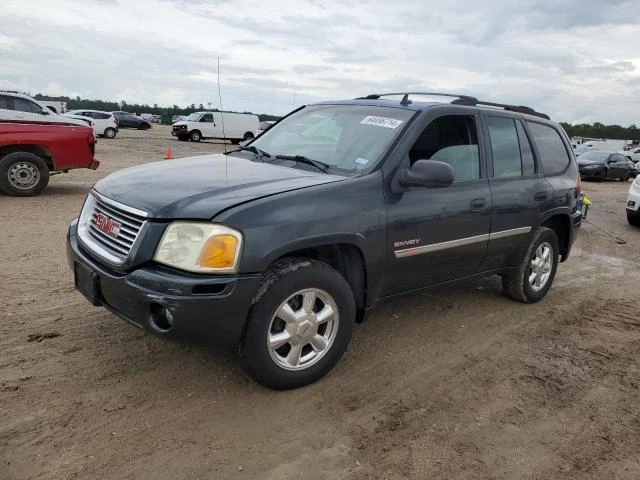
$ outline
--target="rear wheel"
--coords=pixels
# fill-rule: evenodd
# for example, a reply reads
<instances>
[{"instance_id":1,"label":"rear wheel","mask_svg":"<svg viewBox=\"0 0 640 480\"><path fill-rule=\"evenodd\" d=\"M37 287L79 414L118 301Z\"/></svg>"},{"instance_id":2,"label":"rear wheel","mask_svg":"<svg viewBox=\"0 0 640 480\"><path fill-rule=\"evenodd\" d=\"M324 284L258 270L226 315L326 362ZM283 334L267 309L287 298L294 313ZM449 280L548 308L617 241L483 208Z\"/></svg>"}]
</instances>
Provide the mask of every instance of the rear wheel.
<instances>
[{"instance_id":1,"label":"rear wheel","mask_svg":"<svg viewBox=\"0 0 640 480\"><path fill-rule=\"evenodd\" d=\"M193 130L189 135L190 140L194 142L200 142L202 138L201 132L197 130Z\"/></svg>"},{"instance_id":2,"label":"rear wheel","mask_svg":"<svg viewBox=\"0 0 640 480\"><path fill-rule=\"evenodd\" d=\"M246 132L244 135L242 140L245 141L254 139L254 134L251 132Z\"/></svg>"},{"instance_id":3,"label":"rear wheel","mask_svg":"<svg viewBox=\"0 0 640 480\"><path fill-rule=\"evenodd\" d=\"M115 138L117 133L116 129L111 127L109 127L105 129L104 134L105 137L111 139Z\"/></svg>"},{"instance_id":4,"label":"rear wheel","mask_svg":"<svg viewBox=\"0 0 640 480\"><path fill-rule=\"evenodd\" d=\"M279 261L266 275L248 318L246 332L240 351L246 370L256 381L269 388L280 390L294 388L310 384L327 374L341 358L350 340L355 322L355 304L353 292L342 275L325 263L307 259L292 258Z\"/></svg>"},{"instance_id":5,"label":"rear wheel","mask_svg":"<svg viewBox=\"0 0 640 480\"><path fill-rule=\"evenodd\" d=\"M9 195L16 196L34 196L39 194L47 185L49 181L49 171L47 165L41 157L27 152L14 152L3 157L0 161L0 190Z\"/></svg>"},{"instance_id":6,"label":"rear wheel","mask_svg":"<svg viewBox=\"0 0 640 480\"><path fill-rule=\"evenodd\" d=\"M526 303L531 303L539 301L546 295L552 284L556 273L559 256L558 240L554 231L548 228L542 227L535 232L527 251L516 272L502 277L503 289L506 295L516 300Z\"/></svg>"}]
</instances>

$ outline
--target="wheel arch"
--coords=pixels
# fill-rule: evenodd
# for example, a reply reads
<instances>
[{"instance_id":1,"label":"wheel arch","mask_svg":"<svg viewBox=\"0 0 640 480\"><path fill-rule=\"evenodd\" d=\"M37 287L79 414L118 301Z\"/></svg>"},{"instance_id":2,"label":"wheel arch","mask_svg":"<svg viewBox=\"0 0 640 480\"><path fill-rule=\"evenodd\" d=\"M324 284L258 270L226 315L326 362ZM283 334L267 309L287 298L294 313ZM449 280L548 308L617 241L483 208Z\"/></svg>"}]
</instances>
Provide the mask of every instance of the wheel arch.
<instances>
[{"instance_id":1,"label":"wheel arch","mask_svg":"<svg viewBox=\"0 0 640 480\"><path fill-rule=\"evenodd\" d=\"M18 145L6 145L0 147L0 159L9 154L17 152L25 152L37 155L42 158L50 170L54 169L53 153L45 146L34 144L22 144Z\"/></svg>"},{"instance_id":2,"label":"wheel arch","mask_svg":"<svg viewBox=\"0 0 640 480\"><path fill-rule=\"evenodd\" d=\"M570 238L570 224L571 220L569 215L565 213L557 213L547 218L542 222L541 226L553 230L558 239L559 249L559 254L561 258L561 262L565 260L568 254Z\"/></svg>"},{"instance_id":3,"label":"wheel arch","mask_svg":"<svg viewBox=\"0 0 640 480\"><path fill-rule=\"evenodd\" d=\"M268 263L265 269L266 272L276 262L288 257L308 258L326 263L336 270L345 278L353 293L357 311L357 321L362 321L367 303L367 272L365 256L361 248L351 239L343 239L339 241L329 243L321 242L308 242L281 248L274 252L265 259Z\"/></svg>"}]
</instances>

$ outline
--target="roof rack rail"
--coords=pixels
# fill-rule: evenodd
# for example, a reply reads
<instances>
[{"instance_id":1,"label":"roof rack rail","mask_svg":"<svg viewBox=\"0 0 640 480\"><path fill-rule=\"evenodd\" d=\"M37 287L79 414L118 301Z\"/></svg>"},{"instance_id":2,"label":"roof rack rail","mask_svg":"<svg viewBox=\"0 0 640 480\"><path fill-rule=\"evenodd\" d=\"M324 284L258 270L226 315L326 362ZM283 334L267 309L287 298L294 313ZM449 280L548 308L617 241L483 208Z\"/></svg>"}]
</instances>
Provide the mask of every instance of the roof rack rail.
<instances>
[{"instance_id":1,"label":"roof rack rail","mask_svg":"<svg viewBox=\"0 0 640 480\"><path fill-rule=\"evenodd\" d=\"M549 120L551 118L544 113L538 112L531 108L526 106L520 106L483 101L471 96L465 95L447 93L431 92L400 92L398 93L372 94L357 99L375 100L385 96L393 96L402 95L403 97L399 104L406 105L412 103L408 96L415 95L436 96L455 97L451 104L470 106L487 106L499 108L510 111L532 115Z\"/></svg>"}]
</instances>

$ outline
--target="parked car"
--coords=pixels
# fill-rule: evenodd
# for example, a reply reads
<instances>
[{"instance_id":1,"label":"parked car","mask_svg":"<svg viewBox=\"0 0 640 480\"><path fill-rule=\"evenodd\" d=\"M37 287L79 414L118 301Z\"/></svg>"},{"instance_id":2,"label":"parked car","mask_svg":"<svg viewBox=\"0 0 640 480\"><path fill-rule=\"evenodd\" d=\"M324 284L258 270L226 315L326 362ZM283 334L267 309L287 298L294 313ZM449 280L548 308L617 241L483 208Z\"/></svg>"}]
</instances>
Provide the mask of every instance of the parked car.
<instances>
[{"instance_id":1,"label":"parked car","mask_svg":"<svg viewBox=\"0 0 640 480\"><path fill-rule=\"evenodd\" d=\"M66 102L62 101L39 100L39 103L46 107L55 113L64 114L68 110Z\"/></svg>"},{"instance_id":2,"label":"parked car","mask_svg":"<svg viewBox=\"0 0 640 480\"><path fill-rule=\"evenodd\" d=\"M258 129L259 123L257 115L247 114L212 112L203 112L194 112L184 119L173 124L171 134L182 141L190 140L196 142L209 138L222 139L227 139L236 144L243 140L253 139L255 135L254 131Z\"/></svg>"},{"instance_id":3,"label":"parked car","mask_svg":"<svg viewBox=\"0 0 640 480\"><path fill-rule=\"evenodd\" d=\"M625 181L635 176L636 172L635 167L628 157L614 152L591 151L580 155L577 159L580 173L583 178L617 179Z\"/></svg>"},{"instance_id":4,"label":"parked car","mask_svg":"<svg viewBox=\"0 0 640 480\"><path fill-rule=\"evenodd\" d=\"M541 300L550 289L559 263L567 259L581 222L578 168L567 137L560 126L530 108L484 102L468 96L454 97L453 103L411 102L407 93L401 101L377 94L353 100L316 103L294 111L247 146L233 152L142 165L109 175L94 186L68 232L67 250L77 289L94 305L101 305L134 325L166 339L236 345L249 373L260 383L274 389L294 388L313 382L329 372L345 352L354 327L379 300L446 282L491 274L501 275L505 294L525 304Z\"/></svg>"},{"instance_id":5,"label":"parked car","mask_svg":"<svg viewBox=\"0 0 640 480\"><path fill-rule=\"evenodd\" d=\"M640 162L640 148L634 148L625 151L617 152L619 153L626 156L630 158L632 162L636 163Z\"/></svg>"},{"instance_id":6,"label":"parked car","mask_svg":"<svg viewBox=\"0 0 640 480\"><path fill-rule=\"evenodd\" d=\"M0 121L19 121L49 123L60 123L87 126L86 120L67 117L54 112L26 94L12 91L6 91L0 90Z\"/></svg>"},{"instance_id":7,"label":"parked car","mask_svg":"<svg viewBox=\"0 0 640 480\"><path fill-rule=\"evenodd\" d=\"M118 128L135 128L141 130L145 130L151 128L151 123L147 120L138 116L132 114L128 112L118 111L114 111L116 112L111 112L116 118L118 121Z\"/></svg>"},{"instance_id":8,"label":"parked car","mask_svg":"<svg viewBox=\"0 0 640 480\"><path fill-rule=\"evenodd\" d=\"M41 193L47 185L50 175L80 168L97 169L100 161L94 159L95 138L91 127L65 124L58 124L37 122L7 121L0 120L0 191L13 196L32 196Z\"/></svg>"},{"instance_id":9,"label":"parked car","mask_svg":"<svg viewBox=\"0 0 640 480\"><path fill-rule=\"evenodd\" d=\"M632 183L630 187L627 199L626 209L627 217L629 224L635 226L640 227L640 174L638 174L635 179Z\"/></svg>"},{"instance_id":10,"label":"parked car","mask_svg":"<svg viewBox=\"0 0 640 480\"><path fill-rule=\"evenodd\" d=\"M73 110L63 115L72 116L75 118L87 118L92 120L95 134L101 136L111 139L115 138L118 132L118 119L112 114L113 113L95 110L79 109L81 110Z\"/></svg>"}]
</instances>

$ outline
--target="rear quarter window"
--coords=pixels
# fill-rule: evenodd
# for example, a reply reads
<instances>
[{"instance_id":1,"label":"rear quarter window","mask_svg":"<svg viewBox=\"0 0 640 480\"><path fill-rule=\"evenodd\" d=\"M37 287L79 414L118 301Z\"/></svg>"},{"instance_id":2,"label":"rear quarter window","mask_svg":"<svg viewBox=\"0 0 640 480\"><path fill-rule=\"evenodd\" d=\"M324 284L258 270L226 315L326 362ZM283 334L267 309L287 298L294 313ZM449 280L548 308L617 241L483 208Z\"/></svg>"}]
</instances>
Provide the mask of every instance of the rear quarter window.
<instances>
[{"instance_id":1,"label":"rear quarter window","mask_svg":"<svg viewBox=\"0 0 640 480\"><path fill-rule=\"evenodd\" d=\"M549 126L533 122L527 122L533 141L537 148L543 169L545 175L556 175L562 173L568 166L570 162L570 157L558 131Z\"/></svg>"}]
</instances>

